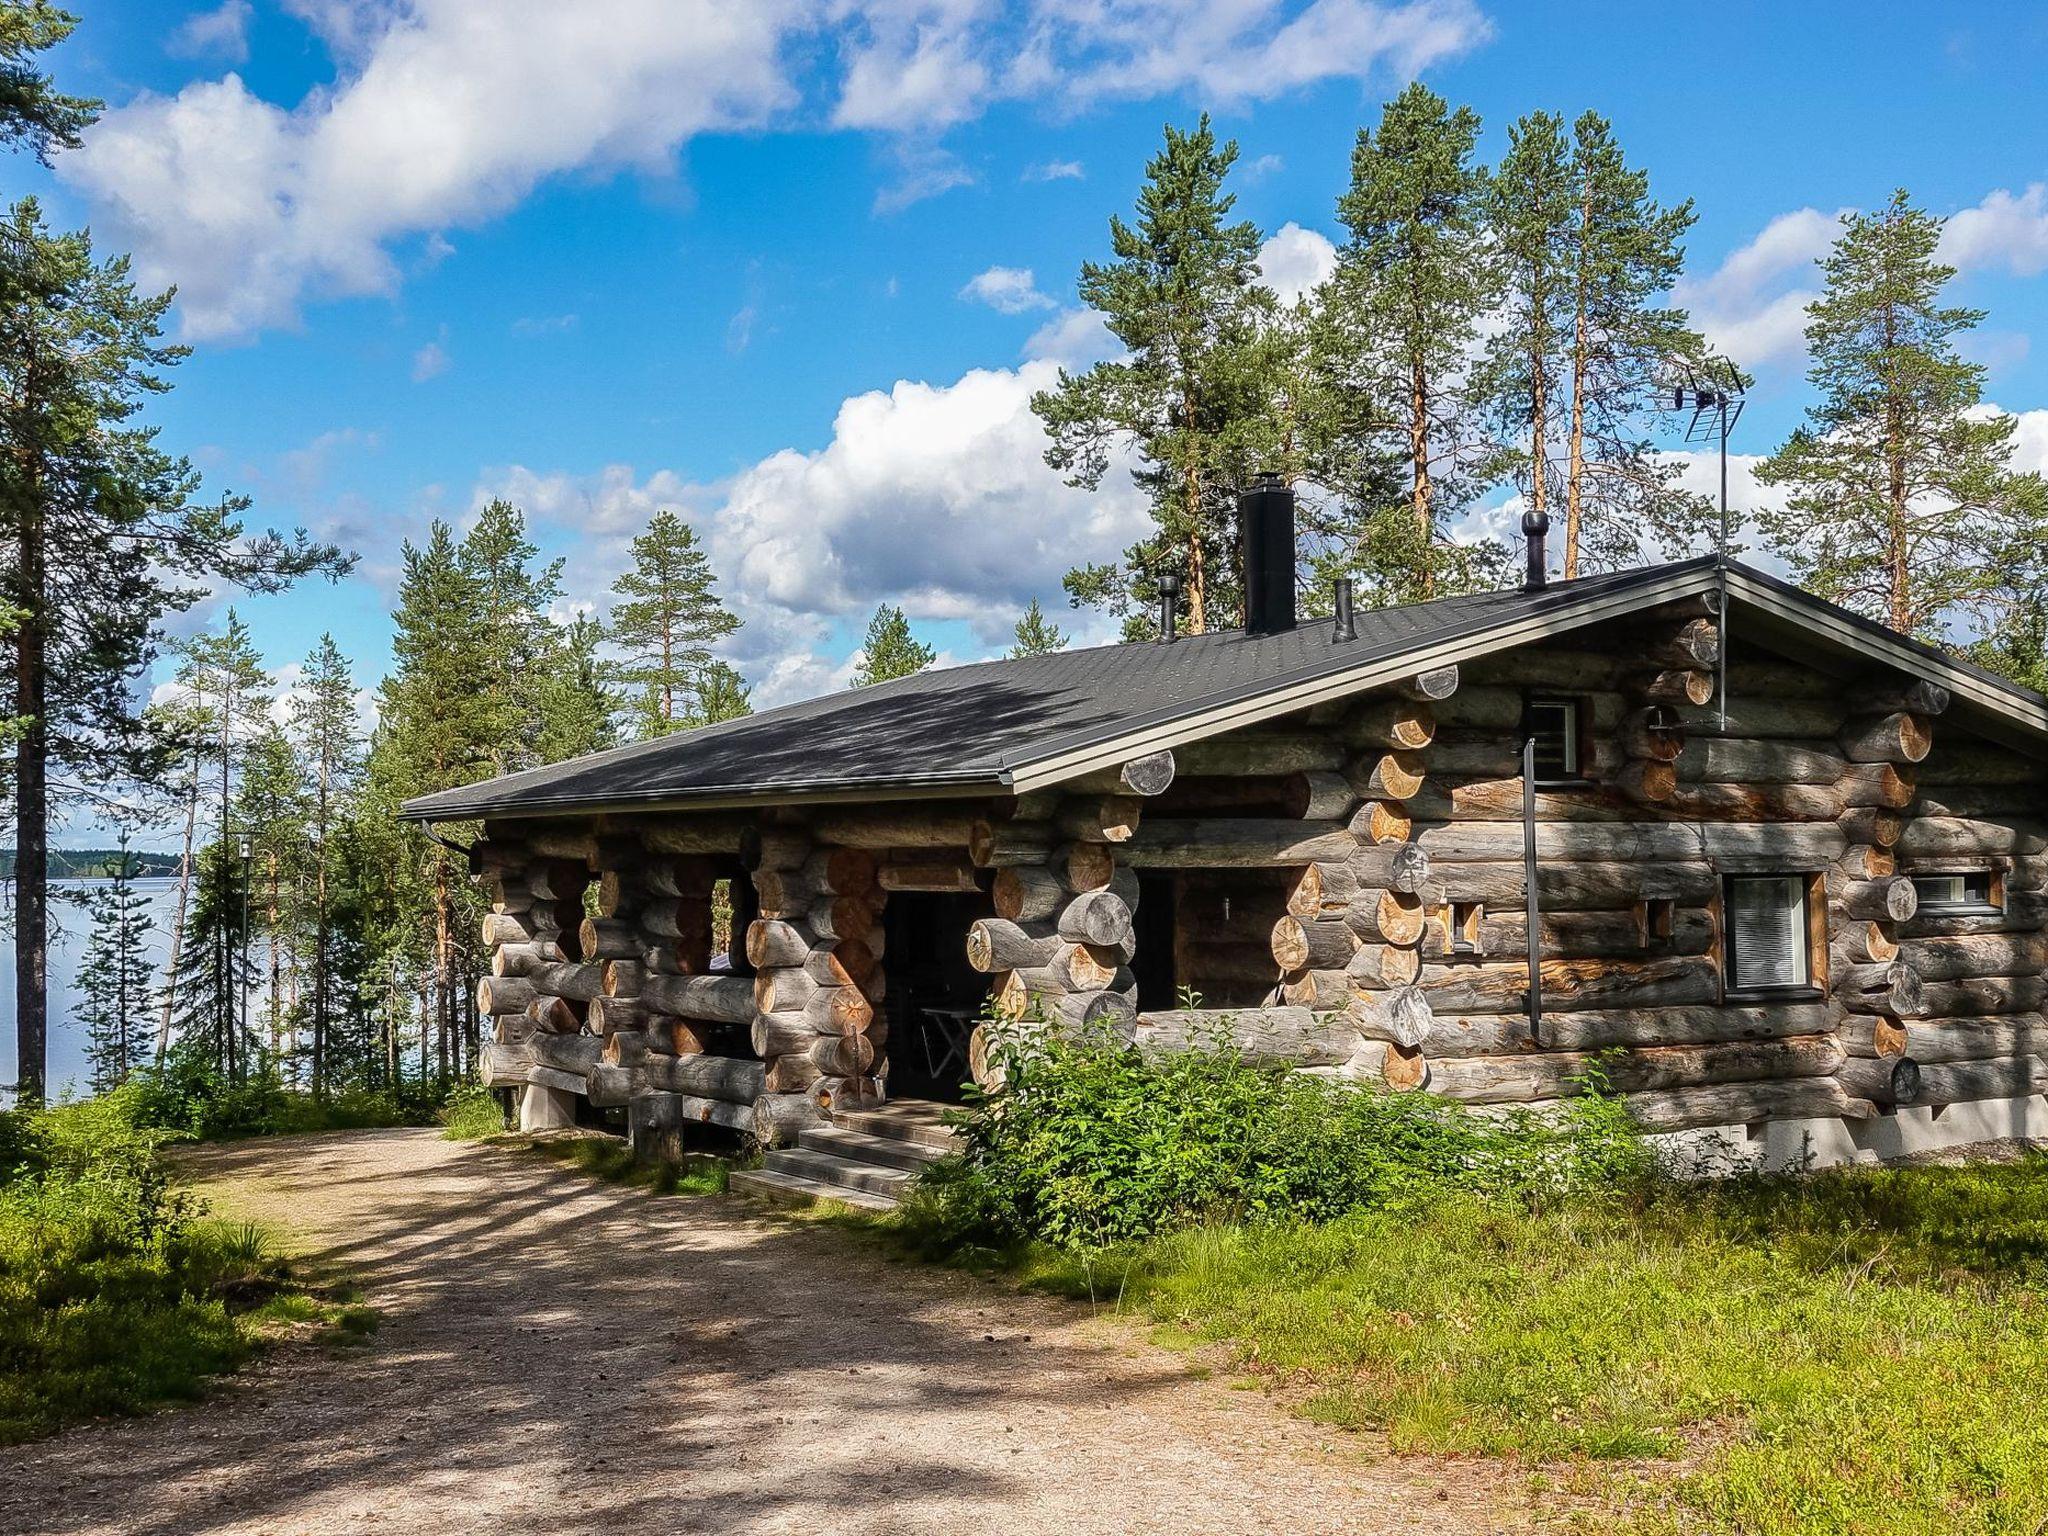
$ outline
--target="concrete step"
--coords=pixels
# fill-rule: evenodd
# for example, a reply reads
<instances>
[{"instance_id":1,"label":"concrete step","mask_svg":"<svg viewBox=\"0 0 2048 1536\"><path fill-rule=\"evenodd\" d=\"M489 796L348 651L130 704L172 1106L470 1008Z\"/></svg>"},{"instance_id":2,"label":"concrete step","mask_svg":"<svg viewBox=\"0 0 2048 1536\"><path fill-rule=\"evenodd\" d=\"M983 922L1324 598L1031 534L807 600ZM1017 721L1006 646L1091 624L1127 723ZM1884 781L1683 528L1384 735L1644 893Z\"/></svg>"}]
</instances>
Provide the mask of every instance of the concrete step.
<instances>
[{"instance_id":1,"label":"concrete step","mask_svg":"<svg viewBox=\"0 0 2048 1536\"><path fill-rule=\"evenodd\" d=\"M832 1123L842 1129L932 1148L943 1153L958 1150L958 1137L939 1119L949 1107L929 1101L908 1100L889 1103L873 1109L840 1112L832 1115Z\"/></svg>"},{"instance_id":2,"label":"concrete step","mask_svg":"<svg viewBox=\"0 0 2048 1536\"><path fill-rule=\"evenodd\" d=\"M797 1147L770 1151L763 1159L762 1166L765 1170L808 1179L823 1184L896 1198L906 1191L915 1176L908 1171Z\"/></svg>"},{"instance_id":3,"label":"concrete step","mask_svg":"<svg viewBox=\"0 0 2048 1536\"><path fill-rule=\"evenodd\" d=\"M730 1175L728 1187L731 1194L784 1206L806 1206L822 1201L840 1203L857 1209L878 1212L895 1209L899 1202L889 1197L822 1183L808 1178L761 1169L735 1172Z\"/></svg>"},{"instance_id":4,"label":"concrete step","mask_svg":"<svg viewBox=\"0 0 2048 1536\"><path fill-rule=\"evenodd\" d=\"M799 1148L858 1161L915 1172L947 1155L942 1148L890 1137L879 1136L830 1125L804 1130L797 1139Z\"/></svg>"}]
</instances>

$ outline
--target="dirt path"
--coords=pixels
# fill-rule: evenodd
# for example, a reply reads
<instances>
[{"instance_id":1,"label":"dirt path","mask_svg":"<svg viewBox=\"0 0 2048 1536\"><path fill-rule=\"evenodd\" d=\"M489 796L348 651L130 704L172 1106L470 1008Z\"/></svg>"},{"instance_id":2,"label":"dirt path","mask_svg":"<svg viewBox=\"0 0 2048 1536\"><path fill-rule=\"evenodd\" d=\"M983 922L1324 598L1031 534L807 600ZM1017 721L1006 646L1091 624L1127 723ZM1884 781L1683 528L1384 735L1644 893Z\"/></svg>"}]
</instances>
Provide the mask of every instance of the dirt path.
<instances>
[{"instance_id":1,"label":"dirt path","mask_svg":"<svg viewBox=\"0 0 2048 1536\"><path fill-rule=\"evenodd\" d=\"M951 1275L890 1263L845 1234L773 1220L728 1199L656 1198L591 1181L531 1154L458 1146L421 1131L316 1136L209 1150L197 1165L223 1207L295 1228L322 1260L355 1270L387 1321L368 1350L282 1349L205 1404L0 1452L0 1531L11 1533L493 1533L880 1533L1493 1532L1521 1524L1491 1501L1524 1499L1477 1467L1375 1464L1368 1444L1292 1420L1262 1396L1200 1379L1130 1325Z\"/></svg>"}]
</instances>

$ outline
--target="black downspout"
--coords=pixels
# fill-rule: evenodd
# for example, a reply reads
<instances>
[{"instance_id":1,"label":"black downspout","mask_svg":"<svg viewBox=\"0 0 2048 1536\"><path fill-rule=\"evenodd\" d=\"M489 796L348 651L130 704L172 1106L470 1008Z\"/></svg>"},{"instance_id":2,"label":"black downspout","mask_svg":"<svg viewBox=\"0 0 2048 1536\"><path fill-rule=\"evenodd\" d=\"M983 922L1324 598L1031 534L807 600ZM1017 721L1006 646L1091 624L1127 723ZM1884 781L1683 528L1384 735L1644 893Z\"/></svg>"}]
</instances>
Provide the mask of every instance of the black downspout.
<instances>
[{"instance_id":1,"label":"black downspout","mask_svg":"<svg viewBox=\"0 0 2048 1536\"><path fill-rule=\"evenodd\" d=\"M1532 1045L1540 1046L1543 1010L1540 964L1540 906L1536 836L1535 739L1533 734L1525 738L1522 755L1525 886L1525 913L1527 929L1528 1007Z\"/></svg>"}]
</instances>

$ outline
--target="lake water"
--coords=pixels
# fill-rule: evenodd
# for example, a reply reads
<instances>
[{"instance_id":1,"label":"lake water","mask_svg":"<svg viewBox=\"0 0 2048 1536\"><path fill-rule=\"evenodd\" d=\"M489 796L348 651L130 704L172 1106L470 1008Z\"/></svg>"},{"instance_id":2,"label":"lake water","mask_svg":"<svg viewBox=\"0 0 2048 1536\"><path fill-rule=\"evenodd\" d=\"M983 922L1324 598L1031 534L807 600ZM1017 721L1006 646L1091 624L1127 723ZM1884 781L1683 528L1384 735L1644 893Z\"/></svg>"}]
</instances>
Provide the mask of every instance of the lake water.
<instances>
[{"instance_id":1,"label":"lake water","mask_svg":"<svg viewBox=\"0 0 2048 1536\"><path fill-rule=\"evenodd\" d=\"M70 1084L83 1093L87 1076L85 1027L75 1017L79 1000L75 977L90 927L89 909L85 904L91 892L109 883L95 880L52 881L48 1077L53 1096ZM14 965L11 886L0 886L0 921L6 929L0 948L0 1084L16 1080ZM154 982L160 982L176 908L177 884L175 878L151 878L132 881L135 888L149 896L152 921L149 950ZM153 1036L157 1018L152 1008L143 1022Z\"/></svg>"}]
</instances>

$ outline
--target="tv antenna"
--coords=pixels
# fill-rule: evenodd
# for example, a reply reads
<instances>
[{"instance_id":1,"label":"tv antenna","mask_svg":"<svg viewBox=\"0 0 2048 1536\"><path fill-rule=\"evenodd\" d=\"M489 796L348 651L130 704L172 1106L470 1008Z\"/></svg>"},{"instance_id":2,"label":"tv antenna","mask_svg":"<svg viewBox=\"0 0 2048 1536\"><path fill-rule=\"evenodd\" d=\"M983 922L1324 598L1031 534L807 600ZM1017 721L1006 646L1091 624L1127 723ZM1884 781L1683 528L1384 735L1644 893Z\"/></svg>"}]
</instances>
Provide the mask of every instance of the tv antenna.
<instances>
[{"instance_id":1,"label":"tv antenna","mask_svg":"<svg viewBox=\"0 0 2048 1536\"><path fill-rule=\"evenodd\" d=\"M1719 533L1717 552L1726 558L1730 541L1730 518L1728 492L1728 441L1744 407L1749 380L1733 362L1723 356L1700 359L1677 359L1670 364L1676 376L1668 392L1669 406L1660 404L1660 408L1687 417L1683 432L1684 441L1690 444L1717 442L1719 455Z\"/></svg>"}]
</instances>

